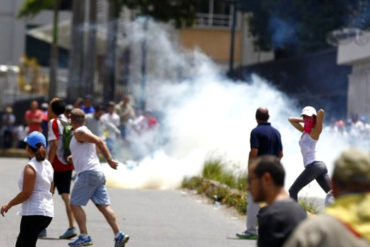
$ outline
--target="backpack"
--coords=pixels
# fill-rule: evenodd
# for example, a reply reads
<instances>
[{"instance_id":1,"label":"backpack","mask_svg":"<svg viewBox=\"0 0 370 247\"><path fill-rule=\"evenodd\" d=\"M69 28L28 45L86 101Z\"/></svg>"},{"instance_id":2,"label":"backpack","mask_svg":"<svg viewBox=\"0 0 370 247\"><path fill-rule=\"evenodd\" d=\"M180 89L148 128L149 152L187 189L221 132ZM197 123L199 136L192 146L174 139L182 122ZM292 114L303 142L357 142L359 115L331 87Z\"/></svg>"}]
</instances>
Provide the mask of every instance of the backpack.
<instances>
[{"instance_id":1,"label":"backpack","mask_svg":"<svg viewBox=\"0 0 370 247\"><path fill-rule=\"evenodd\" d=\"M66 162L68 157L69 156L71 155L70 147L70 143L73 136L73 132L71 124L63 121L59 121L62 123L63 127L63 133L62 137L63 143L63 157Z\"/></svg>"}]
</instances>

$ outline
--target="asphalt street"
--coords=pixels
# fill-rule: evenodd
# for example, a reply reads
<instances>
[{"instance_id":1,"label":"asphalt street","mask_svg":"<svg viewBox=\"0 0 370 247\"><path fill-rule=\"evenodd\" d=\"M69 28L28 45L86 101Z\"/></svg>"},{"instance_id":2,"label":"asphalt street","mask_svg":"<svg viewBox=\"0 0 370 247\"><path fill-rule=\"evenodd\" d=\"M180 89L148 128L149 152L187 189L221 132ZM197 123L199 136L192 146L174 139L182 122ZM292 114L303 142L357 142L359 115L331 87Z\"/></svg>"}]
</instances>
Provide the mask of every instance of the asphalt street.
<instances>
[{"instance_id":1,"label":"asphalt street","mask_svg":"<svg viewBox=\"0 0 370 247\"><path fill-rule=\"evenodd\" d=\"M113 208L116 213L121 229L131 236L126 246L139 247L205 247L209 246L216 247L220 246L236 247L240 246L247 247L256 246L256 242L251 240L240 240L235 237L235 233L245 229L245 217L239 215L233 210L222 207L217 207L206 199L188 191L174 190L129 190L108 188ZM6 203L18 193L17 181L27 160L23 159L0 158L0 204ZM113 239L113 233L103 217L91 202L85 207L88 221L88 231L94 242L94 246L104 247L109 246L114 246ZM59 240L58 236L67 229L67 221L63 203L60 197L54 194L55 216L48 229L48 235L46 239L41 239L37 242L37 246L44 247L51 247L68 246L69 240ZM20 217L17 213L21 208L17 206L10 209L6 216L0 218L0 247L14 246L19 230Z\"/></svg>"}]
</instances>

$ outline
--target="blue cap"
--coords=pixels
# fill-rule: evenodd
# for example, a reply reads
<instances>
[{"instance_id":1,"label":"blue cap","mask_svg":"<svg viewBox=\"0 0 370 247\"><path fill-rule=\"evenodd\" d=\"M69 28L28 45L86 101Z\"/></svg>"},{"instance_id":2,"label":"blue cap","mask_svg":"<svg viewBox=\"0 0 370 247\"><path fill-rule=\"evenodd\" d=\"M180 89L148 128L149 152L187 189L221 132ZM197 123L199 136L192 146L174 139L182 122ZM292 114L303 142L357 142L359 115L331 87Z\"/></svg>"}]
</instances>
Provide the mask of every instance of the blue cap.
<instances>
[{"instance_id":1,"label":"blue cap","mask_svg":"<svg viewBox=\"0 0 370 247\"><path fill-rule=\"evenodd\" d=\"M41 143L45 148L46 146L46 139L44 135L40 132L36 131L34 131L30 133L24 140L27 144L33 148L38 149L38 148L37 144Z\"/></svg>"}]
</instances>

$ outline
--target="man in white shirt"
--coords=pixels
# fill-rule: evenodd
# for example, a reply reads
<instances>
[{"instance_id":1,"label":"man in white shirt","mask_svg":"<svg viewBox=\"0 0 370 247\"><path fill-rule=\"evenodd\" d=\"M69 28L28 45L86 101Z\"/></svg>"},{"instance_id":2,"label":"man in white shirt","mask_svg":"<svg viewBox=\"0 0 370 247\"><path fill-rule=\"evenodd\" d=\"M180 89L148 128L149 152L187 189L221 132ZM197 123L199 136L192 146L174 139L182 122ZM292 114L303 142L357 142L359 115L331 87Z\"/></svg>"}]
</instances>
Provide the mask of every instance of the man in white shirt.
<instances>
[{"instance_id":1,"label":"man in white shirt","mask_svg":"<svg viewBox=\"0 0 370 247\"><path fill-rule=\"evenodd\" d=\"M115 112L115 103L111 100L108 104L107 109L107 113L103 114L101 118L106 127L104 134L105 140L109 150L113 155L114 157L114 144L117 140L120 135L119 124L120 126L120 117Z\"/></svg>"},{"instance_id":2,"label":"man in white shirt","mask_svg":"<svg viewBox=\"0 0 370 247\"><path fill-rule=\"evenodd\" d=\"M71 194L71 206L80 230L80 234L77 240L68 244L71 246L86 246L92 244L92 240L87 231L86 219L86 215L82 207L91 199L110 225L115 235L115 246L119 247L123 247L129 239L129 236L120 231L115 213L111 207L109 198L105 184L105 177L102 171L99 159L96 152L96 147L98 147L109 164L113 169L117 168L118 163L114 161L107 147L99 137L95 135L84 125L85 119L85 113L80 109L74 108L71 113L71 122L74 132L70 145L71 153L70 157L73 161L77 175L77 179Z\"/></svg>"}]
</instances>

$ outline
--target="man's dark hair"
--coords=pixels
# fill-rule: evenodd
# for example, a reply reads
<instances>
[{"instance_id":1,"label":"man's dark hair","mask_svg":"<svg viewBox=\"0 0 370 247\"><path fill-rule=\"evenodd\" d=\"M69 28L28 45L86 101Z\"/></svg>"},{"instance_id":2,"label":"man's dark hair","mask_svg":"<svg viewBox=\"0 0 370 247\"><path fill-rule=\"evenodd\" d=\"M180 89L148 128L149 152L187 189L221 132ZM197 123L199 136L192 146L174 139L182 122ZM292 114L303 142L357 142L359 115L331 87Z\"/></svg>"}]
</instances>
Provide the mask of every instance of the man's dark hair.
<instances>
[{"instance_id":1,"label":"man's dark hair","mask_svg":"<svg viewBox=\"0 0 370 247\"><path fill-rule=\"evenodd\" d=\"M262 177L264 173L269 173L271 176L273 180L275 185L283 187L284 186L285 172L279 158L275 156L271 155L264 155L259 157L254 161L256 162L256 166L254 170L255 175L260 178L261 177Z\"/></svg>"},{"instance_id":2,"label":"man's dark hair","mask_svg":"<svg viewBox=\"0 0 370 247\"><path fill-rule=\"evenodd\" d=\"M256 114L256 120L266 122L269 118L269 116L268 109L263 107L261 107L257 109Z\"/></svg>"},{"instance_id":3,"label":"man's dark hair","mask_svg":"<svg viewBox=\"0 0 370 247\"><path fill-rule=\"evenodd\" d=\"M53 98L55 99L51 100L50 105L51 109L53 112L54 113L58 116L61 114L63 114L65 111L65 105L64 101L58 98Z\"/></svg>"},{"instance_id":4,"label":"man's dark hair","mask_svg":"<svg viewBox=\"0 0 370 247\"><path fill-rule=\"evenodd\" d=\"M99 104L95 106L94 105L95 112L102 111L106 110L105 109L103 105Z\"/></svg>"}]
</instances>

